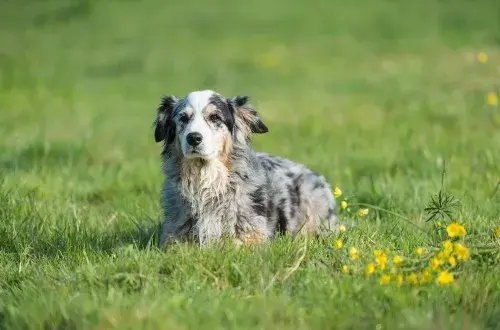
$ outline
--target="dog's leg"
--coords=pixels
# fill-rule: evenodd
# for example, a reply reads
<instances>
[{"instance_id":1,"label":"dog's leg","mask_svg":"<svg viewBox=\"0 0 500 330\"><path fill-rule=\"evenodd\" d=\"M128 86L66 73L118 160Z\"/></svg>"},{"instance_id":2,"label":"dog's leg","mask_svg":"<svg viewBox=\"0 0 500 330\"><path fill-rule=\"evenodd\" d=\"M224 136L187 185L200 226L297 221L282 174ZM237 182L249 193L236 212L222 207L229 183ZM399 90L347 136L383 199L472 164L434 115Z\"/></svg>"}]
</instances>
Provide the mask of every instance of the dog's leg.
<instances>
[{"instance_id":1,"label":"dog's leg","mask_svg":"<svg viewBox=\"0 0 500 330\"><path fill-rule=\"evenodd\" d=\"M179 214L179 217L173 218L169 215L166 215L165 219L162 226L162 230L159 242L159 247L163 248L167 245L183 242L189 241L190 234L192 233L192 229L194 225L194 219L185 215L183 216Z\"/></svg>"},{"instance_id":2,"label":"dog's leg","mask_svg":"<svg viewBox=\"0 0 500 330\"><path fill-rule=\"evenodd\" d=\"M257 245L264 242L266 240L264 236L262 235L250 235L243 237L234 239L234 243L239 246L252 246Z\"/></svg>"},{"instance_id":3,"label":"dog's leg","mask_svg":"<svg viewBox=\"0 0 500 330\"><path fill-rule=\"evenodd\" d=\"M241 246L251 246L260 244L266 241L267 239L267 235L263 232L255 230L256 231L252 231L245 233L243 233L239 235L233 240L236 245Z\"/></svg>"}]
</instances>

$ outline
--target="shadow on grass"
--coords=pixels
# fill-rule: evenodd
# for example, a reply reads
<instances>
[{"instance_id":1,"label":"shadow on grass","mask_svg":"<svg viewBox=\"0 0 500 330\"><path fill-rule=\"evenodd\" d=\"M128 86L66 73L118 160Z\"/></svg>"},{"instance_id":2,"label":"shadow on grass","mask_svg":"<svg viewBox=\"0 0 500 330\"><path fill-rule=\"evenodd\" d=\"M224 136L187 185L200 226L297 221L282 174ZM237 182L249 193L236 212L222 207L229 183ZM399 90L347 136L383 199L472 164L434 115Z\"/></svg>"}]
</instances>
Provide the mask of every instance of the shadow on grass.
<instances>
[{"instance_id":1,"label":"shadow on grass","mask_svg":"<svg viewBox=\"0 0 500 330\"><path fill-rule=\"evenodd\" d=\"M31 193L21 197L16 193L0 191L0 251L20 255L27 254L37 257L51 257L87 251L93 251L99 253L111 253L119 247L126 245L134 245L141 249L153 249L157 247L158 235L161 224L150 218L139 221L132 219L128 224L109 226L109 230L94 227L87 227L83 224L74 222L72 216L61 211L50 216L58 219L59 223L48 222L45 214L39 213L40 206Z\"/></svg>"},{"instance_id":2,"label":"shadow on grass","mask_svg":"<svg viewBox=\"0 0 500 330\"><path fill-rule=\"evenodd\" d=\"M5 171L14 171L16 170L27 171L37 166L54 167L62 167L82 159L89 159L89 156L83 144L82 143L76 144L59 143L55 144L45 144L40 141L22 149L18 149L0 148L0 168Z\"/></svg>"},{"instance_id":3,"label":"shadow on grass","mask_svg":"<svg viewBox=\"0 0 500 330\"><path fill-rule=\"evenodd\" d=\"M79 19L84 19L90 16L91 12L91 4L89 0L80 0L78 1L70 2L70 3L57 9L45 12L38 15L33 19L33 24L36 26L42 26L54 24L60 24L65 23Z\"/></svg>"}]
</instances>

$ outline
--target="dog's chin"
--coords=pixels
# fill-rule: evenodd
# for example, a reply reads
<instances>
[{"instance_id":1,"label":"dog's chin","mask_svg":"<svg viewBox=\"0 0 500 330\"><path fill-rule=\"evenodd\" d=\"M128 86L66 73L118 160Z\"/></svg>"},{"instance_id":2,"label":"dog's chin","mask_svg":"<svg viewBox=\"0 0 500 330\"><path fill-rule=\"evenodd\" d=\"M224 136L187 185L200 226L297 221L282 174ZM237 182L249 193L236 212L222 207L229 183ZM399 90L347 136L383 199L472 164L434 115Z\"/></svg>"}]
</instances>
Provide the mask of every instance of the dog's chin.
<instances>
[{"instance_id":1,"label":"dog's chin","mask_svg":"<svg viewBox=\"0 0 500 330\"><path fill-rule=\"evenodd\" d=\"M205 153L195 150L189 150L186 152L184 152L184 157L187 159L194 159L211 160L211 159L215 158L215 153Z\"/></svg>"}]
</instances>

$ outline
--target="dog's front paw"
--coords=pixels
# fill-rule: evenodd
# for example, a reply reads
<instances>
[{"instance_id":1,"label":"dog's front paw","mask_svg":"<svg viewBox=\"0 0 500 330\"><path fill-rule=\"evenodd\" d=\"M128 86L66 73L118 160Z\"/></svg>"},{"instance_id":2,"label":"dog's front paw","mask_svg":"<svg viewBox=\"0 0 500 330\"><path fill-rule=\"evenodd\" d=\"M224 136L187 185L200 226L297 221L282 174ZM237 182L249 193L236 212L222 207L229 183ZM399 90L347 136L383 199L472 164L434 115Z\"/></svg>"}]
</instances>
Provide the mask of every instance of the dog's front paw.
<instances>
[{"instance_id":1,"label":"dog's front paw","mask_svg":"<svg viewBox=\"0 0 500 330\"><path fill-rule=\"evenodd\" d=\"M264 234L260 233L248 233L250 234L241 235L241 236L234 239L233 242L238 246L251 246L256 245L262 243L266 240L266 236Z\"/></svg>"}]
</instances>

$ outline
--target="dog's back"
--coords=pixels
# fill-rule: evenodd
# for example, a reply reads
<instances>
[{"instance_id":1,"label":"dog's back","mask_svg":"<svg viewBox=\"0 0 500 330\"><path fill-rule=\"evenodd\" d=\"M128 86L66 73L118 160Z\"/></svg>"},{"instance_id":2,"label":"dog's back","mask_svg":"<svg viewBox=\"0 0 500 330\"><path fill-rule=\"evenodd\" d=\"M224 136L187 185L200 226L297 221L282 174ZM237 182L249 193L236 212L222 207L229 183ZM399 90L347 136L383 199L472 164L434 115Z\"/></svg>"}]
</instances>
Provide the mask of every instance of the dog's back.
<instances>
[{"instance_id":1,"label":"dog's back","mask_svg":"<svg viewBox=\"0 0 500 330\"><path fill-rule=\"evenodd\" d=\"M329 185L321 175L310 170L301 164L265 153L255 153L266 175L267 181L266 189L268 193L264 194L268 199L268 204L267 216L269 224L275 234L287 232L294 234L301 230L308 233L317 234L320 229L333 229L336 220L334 213L335 202Z\"/></svg>"}]
</instances>

